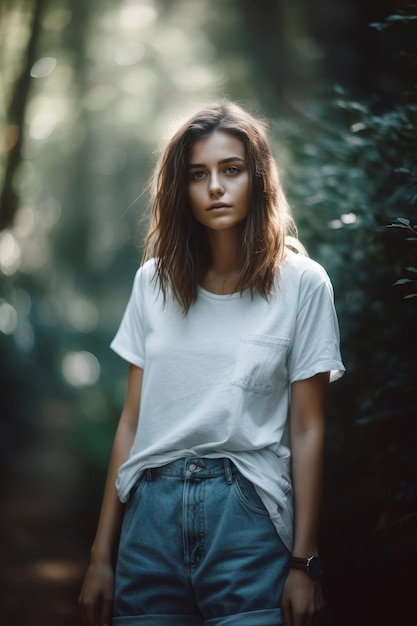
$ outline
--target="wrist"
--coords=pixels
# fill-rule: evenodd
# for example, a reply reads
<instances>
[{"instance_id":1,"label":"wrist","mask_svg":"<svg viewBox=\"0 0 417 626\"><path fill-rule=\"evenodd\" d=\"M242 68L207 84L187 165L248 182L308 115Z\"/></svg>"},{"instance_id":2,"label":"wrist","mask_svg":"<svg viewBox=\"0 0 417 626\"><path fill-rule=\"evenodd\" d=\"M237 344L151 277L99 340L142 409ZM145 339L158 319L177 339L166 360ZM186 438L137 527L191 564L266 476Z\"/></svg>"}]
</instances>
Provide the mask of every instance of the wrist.
<instances>
[{"instance_id":1,"label":"wrist","mask_svg":"<svg viewBox=\"0 0 417 626\"><path fill-rule=\"evenodd\" d=\"M319 578L323 574L324 570L324 566L321 560L318 556L313 555L306 558L295 556L291 556L290 566L291 568L298 569L305 572L312 578Z\"/></svg>"},{"instance_id":2,"label":"wrist","mask_svg":"<svg viewBox=\"0 0 417 626\"><path fill-rule=\"evenodd\" d=\"M112 555L109 551L97 548L93 546L90 551L90 562L95 564L102 565L110 565L113 563L113 559Z\"/></svg>"}]
</instances>

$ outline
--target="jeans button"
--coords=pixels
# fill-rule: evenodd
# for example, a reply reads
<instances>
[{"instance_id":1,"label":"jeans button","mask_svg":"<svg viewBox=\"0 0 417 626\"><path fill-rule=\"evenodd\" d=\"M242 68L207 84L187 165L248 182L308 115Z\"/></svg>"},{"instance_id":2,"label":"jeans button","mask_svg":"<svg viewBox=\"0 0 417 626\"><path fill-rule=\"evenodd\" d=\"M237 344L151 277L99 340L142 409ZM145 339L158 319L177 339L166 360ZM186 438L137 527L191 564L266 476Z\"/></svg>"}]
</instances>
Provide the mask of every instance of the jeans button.
<instances>
[{"instance_id":1,"label":"jeans button","mask_svg":"<svg viewBox=\"0 0 417 626\"><path fill-rule=\"evenodd\" d=\"M189 471L194 472L197 468L197 467L194 463L190 463L188 467Z\"/></svg>"}]
</instances>

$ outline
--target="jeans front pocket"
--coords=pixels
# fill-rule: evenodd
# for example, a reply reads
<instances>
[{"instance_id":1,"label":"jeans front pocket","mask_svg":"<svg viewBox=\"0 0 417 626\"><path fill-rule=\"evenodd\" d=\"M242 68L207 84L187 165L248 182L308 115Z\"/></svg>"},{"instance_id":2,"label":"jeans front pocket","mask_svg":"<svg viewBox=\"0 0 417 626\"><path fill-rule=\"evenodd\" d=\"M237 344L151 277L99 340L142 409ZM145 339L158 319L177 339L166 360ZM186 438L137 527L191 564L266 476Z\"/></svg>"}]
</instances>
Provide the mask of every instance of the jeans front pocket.
<instances>
[{"instance_id":1,"label":"jeans front pocket","mask_svg":"<svg viewBox=\"0 0 417 626\"><path fill-rule=\"evenodd\" d=\"M286 360L290 339L268 335L252 334L243 336L239 345L236 363L233 377L231 383L248 391L267 394L272 392L274 384L275 377L285 377L287 373Z\"/></svg>"},{"instance_id":2,"label":"jeans front pocket","mask_svg":"<svg viewBox=\"0 0 417 626\"><path fill-rule=\"evenodd\" d=\"M235 494L242 506L253 513L268 518L269 514L264 505L253 484L241 474L235 476L233 484Z\"/></svg>"}]
</instances>

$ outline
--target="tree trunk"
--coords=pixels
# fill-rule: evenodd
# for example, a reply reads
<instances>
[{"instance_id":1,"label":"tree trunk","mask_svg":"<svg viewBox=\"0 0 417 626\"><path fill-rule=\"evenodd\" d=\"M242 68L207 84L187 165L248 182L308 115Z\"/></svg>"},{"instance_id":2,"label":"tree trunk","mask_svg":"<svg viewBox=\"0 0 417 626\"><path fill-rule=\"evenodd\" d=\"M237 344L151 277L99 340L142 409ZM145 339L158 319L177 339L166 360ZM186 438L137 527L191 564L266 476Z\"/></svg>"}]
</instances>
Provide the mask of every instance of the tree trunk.
<instances>
[{"instance_id":1,"label":"tree trunk","mask_svg":"<svg viewBox=\"0 0 417 626\"><path fill-rule=\"evenodd\" d=\"M0 197L0 231L12 225L18 206L18 195L13 188L13 179L21 160L21 150L23 139L23 131L25 112L31 84L30 70L34 63L42 16L46 0L33 0L33 13L32 28L26 49L24 66L21 74L16 81L15 86L8 113L8 128L14 128L17 136L14 144L9 151L6 162L2 189Z\"/></svg>"}]
</instances>

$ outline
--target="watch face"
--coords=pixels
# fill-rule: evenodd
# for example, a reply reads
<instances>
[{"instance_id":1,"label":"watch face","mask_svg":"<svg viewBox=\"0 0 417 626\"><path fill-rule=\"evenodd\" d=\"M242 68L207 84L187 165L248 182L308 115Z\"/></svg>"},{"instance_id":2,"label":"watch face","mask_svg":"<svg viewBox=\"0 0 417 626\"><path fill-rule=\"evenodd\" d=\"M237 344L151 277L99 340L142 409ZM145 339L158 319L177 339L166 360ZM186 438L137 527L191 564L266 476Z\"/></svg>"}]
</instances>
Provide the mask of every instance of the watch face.
<instances>
[{"instance_id":1,"label":"watch face","mask_svg":"<svg viewBox=\"0 0 417 626\"><path fill-rule=\"evenodd\" d=\"M312 558L308 559L307 570L310 576L314 578L321 576L323 573L324 569L322 561L317 557L310 557Z\"/></svg>"}]
</instances>

